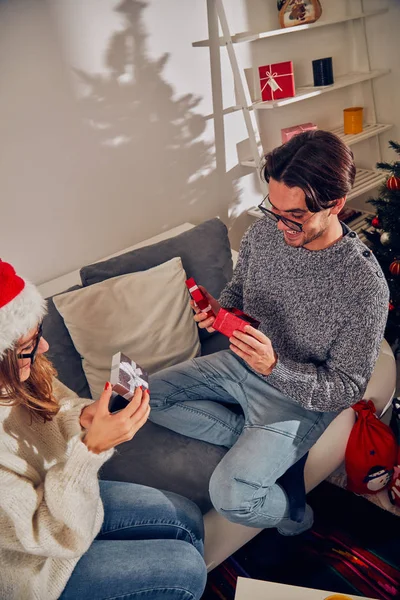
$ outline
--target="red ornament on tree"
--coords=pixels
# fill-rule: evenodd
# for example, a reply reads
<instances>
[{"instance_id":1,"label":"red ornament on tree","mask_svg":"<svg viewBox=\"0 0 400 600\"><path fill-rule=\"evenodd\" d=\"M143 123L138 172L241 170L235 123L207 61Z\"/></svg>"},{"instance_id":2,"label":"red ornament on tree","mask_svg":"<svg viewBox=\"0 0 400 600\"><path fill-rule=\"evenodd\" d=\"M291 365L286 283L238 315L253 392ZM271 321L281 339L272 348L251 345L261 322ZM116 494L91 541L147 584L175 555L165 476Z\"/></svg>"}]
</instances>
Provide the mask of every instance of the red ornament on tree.
<instances>
[{"instance_id":1,"label":"red ornament on tree","mask_svg":"<svg viewBox=\"0 0 400 600\"><path fill-rule=\"evenodd\" d=\"M400 178L395 176L396 175L392 175L387 181L386 183L386 187L390 190L393 191L400 190Z\"/></svg>"},{"instance_id":2,"label":"red ornament on tree","mask_svg":"<svg viewBox=\"0 0 400 600\"><path fill-rule=\"evenodd\" d=\"M389 270L391 274L396 276L400 274L400 262L399 260L394 260L391 264L390 263Z\"/></svg>"},{"instance_id":3,"label":"red ornament on tree","mask_svg":"<svg viewBox=\"0 0 400 600\"><path fill-rule=\"evenodd\" d=\"M393 311L395 308L394 304L391 302L389 302L389 311Z\"/></svg>"},{"instance_id":4,"label":"red ornament on tree","mask_svg":"<svg viewBox=\"0 0 400 600\"><path fill-rule=\"evenodd\" d=\"M374 217L371 222L371 225L375 228L380 228L380 223L378 217Z\"/></svg>"}]
</instances>

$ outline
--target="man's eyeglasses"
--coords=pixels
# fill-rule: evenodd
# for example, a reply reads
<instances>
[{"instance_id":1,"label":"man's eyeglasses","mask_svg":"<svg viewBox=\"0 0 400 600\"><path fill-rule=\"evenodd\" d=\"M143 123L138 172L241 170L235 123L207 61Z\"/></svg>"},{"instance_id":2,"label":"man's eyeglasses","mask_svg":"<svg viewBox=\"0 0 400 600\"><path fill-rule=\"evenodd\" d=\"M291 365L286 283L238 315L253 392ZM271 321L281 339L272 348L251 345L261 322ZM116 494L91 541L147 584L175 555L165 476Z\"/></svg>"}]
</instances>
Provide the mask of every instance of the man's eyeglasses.
<instances>
[{"instance_id":1,"label":"man's eyeglasses","mask_svg":"<svg viewBox=\"0 0 400 600\"><path fill-rule=\"evenodd\" d=\"M312 213L311 216L302 223L297 222L282 216L278 215L267 209L265 207L263 204L265 200L269 200L269 194L263 201L258 207L264 215L268 217L275 222L282 221L286 226L290 227L293 231L302 232L304 226L316 213Z\"/></svg>"},{"instance_id":2,"label":"man's eyeglasses","mask_svg":"<svg viewBox=\"0 0 400 600\"><path fill-rule=\"evenodd\" d=\"M17 354L17 358L20 359L30 359L32 364L34 363L38 348L41 339L43 335L42 324L43 323L40 323L38 329L37 335L36 336L36 340L30 343L34 343L33 350L29 353L21 353Z\"/></svg>"}]
</instances>

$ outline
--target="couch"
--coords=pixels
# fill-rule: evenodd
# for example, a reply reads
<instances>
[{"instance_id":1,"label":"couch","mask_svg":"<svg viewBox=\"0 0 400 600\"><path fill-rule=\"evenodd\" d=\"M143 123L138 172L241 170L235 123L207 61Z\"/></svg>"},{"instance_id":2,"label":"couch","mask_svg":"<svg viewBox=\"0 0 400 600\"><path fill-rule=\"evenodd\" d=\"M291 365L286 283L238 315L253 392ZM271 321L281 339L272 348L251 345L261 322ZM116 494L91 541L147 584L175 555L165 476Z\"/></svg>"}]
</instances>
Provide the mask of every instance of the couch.
<instances>
[{"instance_id":1,"label":"couch","mask_svg":"<svg viewBox=\"0 0 400 600\"><path fill-rule=\"evenodd\" d=\"M90 265L39 286L43 295L48 298L48 312L43 325L44 334L50 345L48 355L57 369L60 380L82 397L91 397L82 364L82 358L75 348L68 330L54 303L54 297L62 292L81 288L109 278L137 271L144 271L179 255L188 276L192 276L216 297L231 276L237 253L230 248L227 229L219 219L212 219L196 226L187 223ZM204 513L206 534L205 557L209 571L257 534L259 530L228 522L212 508L208 493L208 480L227 449L185 437L148 422L131 441L119 446L113 458L106 463L101 472L101 478L135 482L182 494L196 502ZM305 468L306 490L310 490L334 473L335 481L343 485L343 476L338 476L342 467L347 439L354 422L354 412L348 408L333 421L309 453ZM395 389L396 375L395 360L387 342L383 341L379 358L365 396L375 402L378 412L382 415L390 405ZM199 332L202 356L228 347L228 340L218 333L212 334Z\"/></svg>"}]
</instances>

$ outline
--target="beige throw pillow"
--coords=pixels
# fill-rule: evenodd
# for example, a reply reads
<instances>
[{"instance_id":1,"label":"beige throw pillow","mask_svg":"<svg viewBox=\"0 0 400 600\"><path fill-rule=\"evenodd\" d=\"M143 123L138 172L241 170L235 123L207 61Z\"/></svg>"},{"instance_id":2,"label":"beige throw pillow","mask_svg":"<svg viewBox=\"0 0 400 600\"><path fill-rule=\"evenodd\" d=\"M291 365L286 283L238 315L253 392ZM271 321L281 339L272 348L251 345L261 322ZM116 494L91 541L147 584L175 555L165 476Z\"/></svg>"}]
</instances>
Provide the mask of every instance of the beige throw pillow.
<instances>
[{"instance_id":1,"label":"beige throw pillow","mask_svg":"<svg viewBox=\"0 0 400 600\"><path fill-rule=\"evenodd\" d=\"M149 373L154 372L196 356L200 353L200 344L197 329L189 303L189 297L185 284L186 275L180 258L175 258L148 270L112 278L90 286L54 297L54 302L65 323L77 350L83 358L83 366L93 398L98 398L110 377L111 359L116 352L122 351L135 361Z\"/></svg>"}]
</instances>

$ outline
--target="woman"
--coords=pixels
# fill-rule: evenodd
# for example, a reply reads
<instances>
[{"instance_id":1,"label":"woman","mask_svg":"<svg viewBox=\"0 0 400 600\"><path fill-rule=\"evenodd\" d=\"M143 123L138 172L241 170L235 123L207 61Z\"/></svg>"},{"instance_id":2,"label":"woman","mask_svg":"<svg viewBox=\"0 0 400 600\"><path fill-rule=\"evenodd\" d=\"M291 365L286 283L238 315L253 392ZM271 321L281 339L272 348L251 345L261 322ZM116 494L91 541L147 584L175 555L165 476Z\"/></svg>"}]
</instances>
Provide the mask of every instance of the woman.
<instances>
[{"instance_id":1,"label":"woman","mask_svg":"<svg viewBox=\"0 0 400 600\"><path fill-rule=\"evenodd\" d=\"M135 599L192 600L200 598L205 585L206 573L203 558L203 524L201 514L195 505L182 497L129 483L98 481L98 470L112 454L116 445L131 439L147 420L149 413L149 394L138 388L129 406L114 415L108 412L111 386L108 382L98 402L80 399L54 378L55 371L43 355L49 347L42 335L41 322L45 312L45 302L35 286L19 277L12 266L0 260L0 598L9 600L96 599Z\"/></svg>"}]
</instances>

